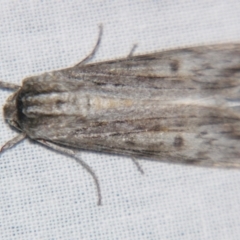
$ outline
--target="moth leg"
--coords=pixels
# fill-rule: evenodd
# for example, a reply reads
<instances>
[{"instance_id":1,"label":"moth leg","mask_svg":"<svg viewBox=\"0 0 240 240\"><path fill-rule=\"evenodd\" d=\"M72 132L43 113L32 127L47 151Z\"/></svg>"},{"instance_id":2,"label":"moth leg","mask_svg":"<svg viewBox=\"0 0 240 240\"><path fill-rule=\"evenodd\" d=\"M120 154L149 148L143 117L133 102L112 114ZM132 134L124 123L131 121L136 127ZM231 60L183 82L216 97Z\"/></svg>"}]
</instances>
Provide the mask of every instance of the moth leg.
<instances>
[{"instance_id":1,"label":"moth leg","mask_svg":"<svg viewBox=\"0 0 240 240\"><path fill-rule=\"evenodd\" d=\"M19 134L15 137L7 142L1 147L0 152L2 152L8 149L9 149L20 142L21 141L26 138L26 133L21 133Z\"/></svg>"},{"instance_id":2,"label":"moth leg","mask_svg":"<svg viewBox=\"0 0 240 240\"><path fill-rule=\"evenodd\" d=\"M76 152L74 150L66 148L50 142L42 140L36 140L40 143L56 151L64 154L69 156L73 158L79 163L80 163L85 170L91 175L95 183L97 189L98 201L98 205L101 205L101 201L102 197L101 196L101 192L100 185L98 179L96 175L89 165L84 162L80 157L76 156Z\"/></svg>"},{"instance_id":3,"label":"moth leg","mask_svg":"<svg viewBox=\"0 0 240 240\"><path fill-rule=\"evenodd\" d=\"M5 89L13 90L14 91L18 90L21 86L20 86L16 84L9 83L0 81L0 88Z\"/></svg>"},{"instance_id":4,"label":"moth leg","mask_svg":"<svg viewBox=\"0 0 240 240\"><path fill-rule=\"evenodd\" d=\"M78 67L85 64L91 60L93 58L97 51L101 41L103 29L103 27L101 23L99 26L99 33L97 41L91 53L80 62L73 67Z\"/></svg>"},{"instance_id":5,"label":"moth leg","mask_svg":"<svg viewBox=\"0 0 240 240\"><path fill-rule=\"evenodd\" d=\"M130 52L127 56L127 58L129 58L133 56L133 54L135 51L138 45L136 44L134 44L131 50L130 51Z\"/></svg>"},{"instance_id":6,"label":"moth leg","mask_svg":"<svg viewBox=\"0 0 240 240\"><path fill-rule=\"evenodd\" d=\"M136 166L138 171L142 174L144 174L144 172L139 163L135 157L131 157L131 159Z\"/></svg>"}]
</instances>

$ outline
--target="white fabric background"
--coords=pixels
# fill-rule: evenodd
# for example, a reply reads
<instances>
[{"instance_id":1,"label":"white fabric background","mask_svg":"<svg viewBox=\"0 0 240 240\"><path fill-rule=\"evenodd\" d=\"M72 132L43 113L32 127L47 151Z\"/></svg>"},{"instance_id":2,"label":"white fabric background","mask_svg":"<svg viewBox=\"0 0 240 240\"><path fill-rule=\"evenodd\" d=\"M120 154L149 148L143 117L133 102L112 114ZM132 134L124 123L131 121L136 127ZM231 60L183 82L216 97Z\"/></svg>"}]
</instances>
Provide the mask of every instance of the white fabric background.
<instances>
[{"instance_id":1,"label":"white fabric background","mask_svg":"<svg viewBox=\"0 0 240 240\"><path fill-rule=\"evenodd\" d=\"M94 169L100 181L104 205L98 208L95 188L91 176L73 160L26 140L0 156L0 239L53 239L166 239L219 239L239 239L240 233L240 171L196 168L149 161L139 161L146 174L142 176L128 158L103 154L89 153L82 154L82 158ZM73 65L82 59L93 49L98 33L98 24L103 22L104 30L101 46L94 60L103 60L126 57L134 43L139 43L135 54L151 52L175 47L240 41L240 4L239 0L189 1L164 0L160 1L133 1L129 0L113 1L55 1L0 0L0 79L6 81L19 84L24 77ZM0 117L0 146L17 134L5 123L1 112ZM1 90L0 95L1 107L10 93L10 92Z\"/></svg>"}]
</instances>

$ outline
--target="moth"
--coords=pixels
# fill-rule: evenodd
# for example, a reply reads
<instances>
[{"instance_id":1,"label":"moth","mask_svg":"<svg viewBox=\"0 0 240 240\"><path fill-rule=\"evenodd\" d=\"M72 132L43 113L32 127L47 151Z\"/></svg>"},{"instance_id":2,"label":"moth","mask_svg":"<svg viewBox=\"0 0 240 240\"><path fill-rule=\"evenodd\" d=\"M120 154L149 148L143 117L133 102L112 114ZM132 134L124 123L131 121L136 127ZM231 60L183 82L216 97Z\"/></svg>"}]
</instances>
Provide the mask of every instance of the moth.
<instances>
[{"instance_id":1,"label":"moth","mask_svg":"<svg viewBox=\"0 0 240 240\"><path fill-rule=\"evenodd\" d=\"M98 193L98 204L101 204L101 195L98 179L89 166L76 156L76 150L98 151L113 154L126 155L133 159L140 158L210 167L240 168L240 44L225 44L178 49L171 50L144 55L135 56L132 52L124 59L94 63L87 63L94 55L99 45L102 33L101 26L98 40L93 50L83 61L72 67L35 76L24 79L21 86L0 82L0 87L10 89L15 92L8 98L3 110L6 122L18 131L18 135L3 146L1 151L8 149L27 137L31 139L77 159L92 176L96 184Z\"/></svg>"}]
</instances>

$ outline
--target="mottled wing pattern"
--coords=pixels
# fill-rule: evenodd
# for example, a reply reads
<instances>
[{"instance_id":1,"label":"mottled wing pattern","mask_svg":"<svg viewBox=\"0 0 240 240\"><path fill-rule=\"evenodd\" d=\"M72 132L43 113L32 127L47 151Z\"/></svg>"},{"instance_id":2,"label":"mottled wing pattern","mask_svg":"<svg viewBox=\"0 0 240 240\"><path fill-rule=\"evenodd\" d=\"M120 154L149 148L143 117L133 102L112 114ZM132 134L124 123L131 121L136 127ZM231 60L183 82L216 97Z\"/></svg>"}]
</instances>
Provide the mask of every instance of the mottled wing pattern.
<instances>
[{"instance_id":1,"label":"mottled wing pattern","mask_svg":"<svg viewBox=\"0 0 240 240\"><path fill-rule=\"evenodd\" d=\"M80 66L45 74L40 77L26 79L18 96L22 111L19 117L22 120L20 124L22 129L33 139L44 139L65 146L73 146L80 149L99 151L180 163L198 164L203 166L240 167L240 44L211 46L181 49L139 56L134 56L124 59ZM47 90L50 86L55 90L50 95ZM33 83L35 91L31 91Z\"/></svg>"}]
</instances>

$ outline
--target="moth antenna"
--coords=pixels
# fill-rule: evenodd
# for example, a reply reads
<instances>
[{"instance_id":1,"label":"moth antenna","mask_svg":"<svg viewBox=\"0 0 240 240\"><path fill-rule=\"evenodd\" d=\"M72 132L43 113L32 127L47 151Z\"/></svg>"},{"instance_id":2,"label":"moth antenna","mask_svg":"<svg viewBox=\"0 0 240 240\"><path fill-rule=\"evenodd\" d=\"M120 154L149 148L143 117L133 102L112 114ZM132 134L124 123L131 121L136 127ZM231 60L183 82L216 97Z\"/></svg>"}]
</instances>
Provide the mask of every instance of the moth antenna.
<instances>
[{"instance_id":1,"label":"moth antenna","mask_svg":"<svg viewBox=\"0 0 240 240\"><path fill-rule=\"evenodd\" d=\"M91 60L91 58L92 60L97 51L99 47L101 41L103 30L103 25L101 24L99 24L99 33L97 41L93 49L90 54L86 57L80 62L73 67L78 67L85 64Z\"/></svg>"},{"instance_id":2,"label":"moth antenna","mask_svg":"<svg viewBox=\"0 0 240 240\"><path fill-rule=\"evenodd\" d=\"M22 87L20 86L19 85L6 82L0 81L0 88L4 89L8 89L14 91L18 90L18 89Z\"/></svg>"},{"instance_id":3,"label":"moth antenna","mask_svg":"<svg viewBox=\"0 0 240 240\"><path fill-rule=\"evenodd\" d=\"M21 133L17 135L17 136L10 140L1 147L0 151L1 153L6 150L11 148L17 144L21 141L26 138L26 133Z\"/></svg>"},{"instance_id":4,"label":"moth antenna","mask_svg":"<svg viewBox=\"0 0 240 240\"><path fill-rule=\"evenodd\" d=\"M97 190L98 200L98 204L99 206L102 205L101 199L102 199L101 195L101 191L100 186L98 179L96 175L89 165L82 160L78 157L76 155L75 151L70 149L68 149L64 147L62 147L50 142L42 140L38 140L36 141L46 146L47 147L52 149L56 151L65 154L63 155L67 155L75 159L78 163L82 165L82 166L92 177L95 183Z\"/></svg>"}]
</instances>

